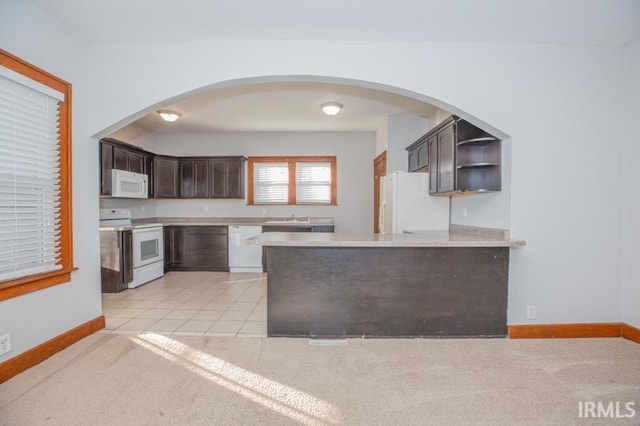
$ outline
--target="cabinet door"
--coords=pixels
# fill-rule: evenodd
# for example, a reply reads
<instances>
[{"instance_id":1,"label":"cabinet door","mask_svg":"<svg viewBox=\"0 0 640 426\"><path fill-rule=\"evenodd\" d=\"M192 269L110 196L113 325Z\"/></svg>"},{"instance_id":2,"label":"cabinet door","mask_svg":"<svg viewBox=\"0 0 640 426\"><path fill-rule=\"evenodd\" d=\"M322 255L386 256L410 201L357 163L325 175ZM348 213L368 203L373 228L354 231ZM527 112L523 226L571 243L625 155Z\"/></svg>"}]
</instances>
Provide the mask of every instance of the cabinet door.
<instances>
[{"instance_id":1,"label":"cabinet door","mask_svg":"<svg viewBox=\"0 0 640 426\"><path fill-rule=\"evenodd\" d=\"M100 195L111 195L112 183L111 175L111 171L114 167L113 166L113 146L107 143L101 142L100 145Z\"/></svg>"},{"instance_id":2,"label":"cabinet door","mask_svg":"<svg viewBox=\"0 0 640 426\"><path fill-rule=\"evenodd\" d=\"M177 198L178 194L178 160L170 157L160 157L156 156L154 159L154 186L155 184L154 195L157 198Z\"/></svg>"},{"instance_id":3,"label":"cabinet door","mask_svg":"<svg viewBox=\"0 0 640 426\"><path fill-rule=\"evenodd\" d=\"M145 167L144 172L148 177L148 198L154 198L155 185L154 184L154 178L155 174L153 169L154 159L154 154L144 154L144 163Z\"/></svg>"},{"instance_id":4,"label":"cabinet door","mask_svg":"<svg viewBox=\"0 0 640 426\"><path fill-rule=\"evenodd\" d=\"M197 198L209 198L209 161L205 160L195 160L193 168L193 196Z\"/></svg>"},{"instance_id":5,"label":"cabinet door","mask_svg":"<svg viewBox=\"0 0 640 426\"><path fill-rule=\"evenodd\" d=\"M177 265L179 266L185 264L187 260L187 233L185 227L171 227L171 252L170 261L172 265Z\"/></svg>"},{"instance_id":6,"label":"cabinet door","mask_svg":"<svg viewBox=\"0 0 640 426\"><path fill-rule=\"evenodd\" d=\"M227 178L228 174L227 169L228 164L227 160L211 160L211 190L210 195L214 198L225 198L227 195Z\"/></svg>"},{"instance_id":7,"label":"cabinet door","mask_svg":"<svg viewBox=\"0 0 640 426\"><path fill-rule=\"evenodd\" d=\"M123 147L117 146L113 146L113 168L128 171L129 169L129 160L128 162L129 155L129 151Z\"/></svg>"},{"instance_id":8,"label":"cabinet door","mask_svg":"<svg viewBox=\"0 0 640 426\"><path fill-rule=\"evenodd\" d=\"M187 240L186 260L185 265L192 268L223 269L228 268L228 251L227 230L227 226L191 226L186 228L187 232L186 240Z\"/></svg>"},{"instance_id":9,"label":"cabinet door","mask_svg":"<svg viewBox=\"0 0 640 426\"><path fill-rule=\"evenodd\" d=\"M433 194L437 193L438 187L438 150L437 135L429 139L428 143L429 161L429 194Z\"/></svg>"},{"instance_id":10,"label":"cabinet door","mask_svg":"<svg viewBox=\"0 0 640 426\"><path fill-rule=\"evenodd\" d=\"M133 281L133 244L132 233L131 229L126 231L122 231L122 245L121 249L122 263L122 273L123 279L119 291L123 290L127 288L129 283Z\"/></svg>"},{"instance_id":11,"label":"cabinet door","mask_svg":"<svg viewBox=\"0 0 640 426\"><path fill-rule=\"evenodd\" d=\"M209 161L205 160L180 160L180 198L209 198Z\"/></svg>"},{"instance_id":12,"label":"cabinet door","mask_svg":"<svg viewBox=\"0 0 640 426\"><path fill-rule=\"evenodd\" d=\"M316 225L312 227L311 232L334 233L334 226L332 225Z\"/></svg>"},{"instance_id":13,"label":"cabinet door","mask_svg":"<svg viewBox=\"0 0 640 426\"><path fill-rule=\"evenodd\" d=\"M453 192L455 186L455 126L451 124L440 131L437 136L438 152L438 174L437 193Z\"/></svg>"},{"instance_id":14,"label":"cabinet door","mask_svg":"<svg viewBox=\"0 0 640 426\"><path fill-rule=\"evenodd\" d=\"M312 226L298 226L276 225L267 225L262 227L262 233L273 232L295 232L297 233L312 232ZM319 230L315 232L320 232Z\"/></svg>"},{"instance_id":15,"label":"cabinet door","mask_svg":"<svg viewBox=\"0 0 640 426\"><path fill-rule=\"evenodd\" d=\"M172 240L172 231L173 227L163 226L163 242L164 268L165 272L169 270L171 265L171 258L173 253Z\"/></svg>"},{"instance_id":16,"label":"cabinet door","mask_svg":"<svg viewBox=\"0 0 640 426\"><path fill-rule=\"evenodd\" d=\"M244 198L244 159L231 159L227 161L227 179L226 198Z\"/></svg>"},{"instance_id":17,"label":"cabinet door","mask_svg":"<svg viewBox=\"0 0 640 426\"><path fill-rule=\"evenodd\" d=\"M179 196L182 198L189 198L194 197L194 160L179 160L179 188L180 186Z\"/></svg>"},{"instance_id":18,"label":"cabinet door","mask_svg":"<svg viewBox=\"0 0 640 426\"><path fill-rule=\"evenodd\" d=\"M417 170L418 168L418 158L417 151L418 150L414 149L408 152L408 170L409 172L413 172Z\"/></svg>"},{"instance_id":19,"label":"cabinet door","mask_svg":"<svg viewBox=\"0 0 640 426\"><path fill-rule=\"evenodd\" d=\"M417 152L417 158L418 168L421 169L425 168L429 165L428 160L428 142L426 141L422 145L418 147Z\"/></svg>"},{"instance_id":20,"label":"cabinet door","mask_svg":"<svg viewBox=\"0 0 640 426\"><path fill-rule=\"evenodd\" d=\"M145 166L144 163L144 156L142 153L134 151L128 151L128 168L127 170L132 172L139 173L144 173Z\"/></svg>"}]
</instances>

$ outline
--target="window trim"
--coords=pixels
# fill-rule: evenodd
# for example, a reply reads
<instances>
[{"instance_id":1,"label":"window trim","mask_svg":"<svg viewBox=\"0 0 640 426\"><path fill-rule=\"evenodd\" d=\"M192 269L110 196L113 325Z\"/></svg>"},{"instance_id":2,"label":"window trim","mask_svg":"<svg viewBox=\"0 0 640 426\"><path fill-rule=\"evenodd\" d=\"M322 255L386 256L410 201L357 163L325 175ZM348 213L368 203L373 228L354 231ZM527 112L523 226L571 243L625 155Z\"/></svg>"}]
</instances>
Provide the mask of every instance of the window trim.
<instances>
[{"instance_id":1,"label":"window trim","mask_svg":"<svg viewBox=\"0 0 640 426\"><path fill-rule=\"evenodd\" d=\"M337 205L337 156L260 156L258 157L248 157L248 175L247 184L248 188L247 205L289 205L312 206L320 206ZM296 162L329 162L331 165L331 198L329 203L302 203L298 204L296 201ZM284 162L288 163L289 180L288 185L288 201L286 204L278 203L262 203L256 204L254 201L254 163L264 163L266 162Z\"/></svg>"},{"instance_id":2,"label":"window trim","mask_svg":"<svg viewBox=\"0 0 640 426\"><path fill-rule=\"evenodd\" d=\"M60 252L62 269L56 271L26 276L0 283L0 301L19 296L24 294L71 281L71 272L77 269L73 265L72 211L71 160L71 126L72 88L71 84L15 56L0 48L0 65L12 70L64 94L66 98L59 104L60 124L59 142L60 146L60 236Z\"/></svg>"}]
</instances>

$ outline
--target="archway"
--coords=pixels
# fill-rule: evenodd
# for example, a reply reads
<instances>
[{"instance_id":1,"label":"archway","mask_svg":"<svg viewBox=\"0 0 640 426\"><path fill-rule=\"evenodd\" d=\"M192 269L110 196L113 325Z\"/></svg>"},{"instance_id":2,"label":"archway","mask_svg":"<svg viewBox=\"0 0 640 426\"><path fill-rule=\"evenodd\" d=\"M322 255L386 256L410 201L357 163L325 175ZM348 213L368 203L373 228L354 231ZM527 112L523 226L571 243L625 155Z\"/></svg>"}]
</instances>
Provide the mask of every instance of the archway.
<instances>
[{"instance_id":1,"label":"archway","mask_svg":"<svg viewBox=\"0 0 640 426\"><path fill-rule=\"evenodd\" d=\"M142 118L158 109L177 104L186 100L205 94L213 95L237 88L272 84L276 83L284 84L314 83L335 85L347 88L362 88L385 96L406 98L431 105L456 115L498 137L503 140L502 165L503 186L501 192L495 193L451 198L451 222L466 225L485 226L499 228L510 228L510 138L506 133L475 116L443 101L423 94L401 88L374 82L326 76L300 75L275 75L241 78L221 81L180 94L156 103L118 122L99 133L97 137L105 136L120 128ZM412 141L406 141L403 145L394 147L397 156L406 156L404 149ZM379 149L374 154L380 154ZM203 210L208 211L206 205ZM406 163L403 158L402 164Z\"/></svg>"}]
</instances>

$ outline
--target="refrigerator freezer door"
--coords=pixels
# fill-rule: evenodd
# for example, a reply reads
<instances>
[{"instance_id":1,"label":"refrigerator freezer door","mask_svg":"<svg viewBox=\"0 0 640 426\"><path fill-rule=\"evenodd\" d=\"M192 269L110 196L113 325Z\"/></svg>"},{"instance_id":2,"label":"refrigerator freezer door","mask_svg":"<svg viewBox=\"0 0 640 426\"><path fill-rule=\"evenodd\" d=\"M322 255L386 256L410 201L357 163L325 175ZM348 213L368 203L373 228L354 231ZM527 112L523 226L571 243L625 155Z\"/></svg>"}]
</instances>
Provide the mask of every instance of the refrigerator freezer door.
<instances>
[{"instance_id":1,"label":"refrigerator freezer door","mask_svg":"<svg viewBox=\"0 0 640 426\"><path fill-rule=\"evenodd\" d=\"M381 187L385 188L381 195L381 232L388 233L402 233L407 230L448 230L449 224L449 197L437 197L428 195L429 175L424 173L393 172L386 176Z\"/></svg>"},{"instance_id":2,"label":"refrigerator freezer door","mask_svg":"<svg viewBox=\"0 0 640 426\"><path fill-rule=\"evenodd\" d=\"M379 210L380 217L379 219L380 233L393 233L394 208L393 199L394 184L393 175L388 175L381 178L380 187L381 194L380 195L380 202L381 204Z\"/></svg>"}]
</instances>

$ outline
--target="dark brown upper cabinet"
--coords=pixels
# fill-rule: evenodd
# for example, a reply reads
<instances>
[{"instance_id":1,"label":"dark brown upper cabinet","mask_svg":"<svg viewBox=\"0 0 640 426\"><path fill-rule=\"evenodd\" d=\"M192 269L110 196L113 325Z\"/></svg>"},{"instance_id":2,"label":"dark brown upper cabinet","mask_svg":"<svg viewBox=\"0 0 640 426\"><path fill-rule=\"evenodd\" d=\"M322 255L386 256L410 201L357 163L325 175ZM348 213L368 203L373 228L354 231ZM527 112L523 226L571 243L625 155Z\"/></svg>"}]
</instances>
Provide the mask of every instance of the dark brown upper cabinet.
<instances>
[{"instance_id":1,"label":"dark brown upper cabinet","mask_svg":"<svg viewBox=\"0 0 640 426\"><path fill-rule=\"evenodd\" d=\"M105 138L100 141L100 160L101 164L100 191L101 195L111 195L111 169L118 169L147 174L149 183L149 198L226 198L243 199L245 195L245 170L246 156L226 156L180 157L154 154L112 138Z\"/></svg>"},{"instance_id":2,"label":"dark brown upper cabinet","mask_svg":"<svg viewBox=\"0 0 640 426\"><path fill-rule=\"evenodd\" d=\"M100 142L100 195L111 195L112 191L112 175L111 171L114 167L113 166L113 145L105 142Z\"/></svg>"},{"instance_id":3,"label":"dark brown upper cabinet","mask_svg":"<svg viewBox=\"0 0 640 426\"><path fill-rule=\"evenodd\" d=\"M444 193L452 192L456 188L455 181L455 125L452 123L443 128L437 135L438 154L437 157L437 172L438 176L437 185L437 193Z\"/></svg>"},{"instance_id":4,"label":"dark brown upper cabinet","mask_svg":"<svg viewBox=\"0 0 640 426\"><path fill-rule=\"evenodd\" d=\"M195 158L180 158L179 163L180 170L179 174L180 198L244 198L244 164L246 160L244 157L199 157Z\"/></svg>"},{"instance_id":5,"label":"dark brown upper cabinet","mask_svg":"<svg viewBox=\"0 0 640 426\"><path fill-rule=\"evenodd\" d=\"M178 198L179 194L179 177L178 173L179 165L179 161L176 157L159 156L155 156L154 161L154 194L155 198Z\"/></svg>"},{"instance_id":6,"label":"dark brown upper cabinet","mask_svg":"<svg viewBox=\"0 0 640 426\"><path fill-rule=\"evenodd\" d=\"M180 198L209 198L210 187L209 182L210 168L209 161L207 160L179 159L179 165L180 171L179 175L180 189Z\"/></svg>"},{"instance_id":7,"label":"dark brown upper cabinet","mask_svg":"<svg viewBox=\"0 0 640 426\"><path fill-rule=\"evenodd\" d=\"M501 140L459 117L453 115L428 132L407 148L409 165L409 172L429 170L429 195L452 195L469 192L489 192L501 190ZM422 145L426 147L427 156L426 169L419 159L420 149Z\"/></svg>"},{"instance_id":8,"label":"dark brown upper cabinet","mask_svg":"<svg viewBox=\"0 0 640 426\"><path fill-rule=\"evenodd\" d=\"M428 139L423 137L407 148L408 152L408 171L413 172L428 171L429 164L428 147Z\"/></svg>"},{"instance_id":9,"label":"dark brown upper cabinet","mask_svg":"<svg viewBox=\"0 0 640 426\"><path fill-rule=\"evenodd\" d=\"M244 173L246 157L227 157L210 160L211 168L211 198L244 198Z\"/></svg>"},{"instance_id":10,"label":"dark brown upper cabinet","mask_svg":"<svg viewBox=\"0 0 640 426\"><path fill-rule=\"evenodd\" d=\"M112 186L111 173L111 169L117 169L144 174L151 175L150 163L146 158L154 155L139 148L111 138L105 138L100 141L100 195L111 195Z\"/></svg>"}]
</instances>

